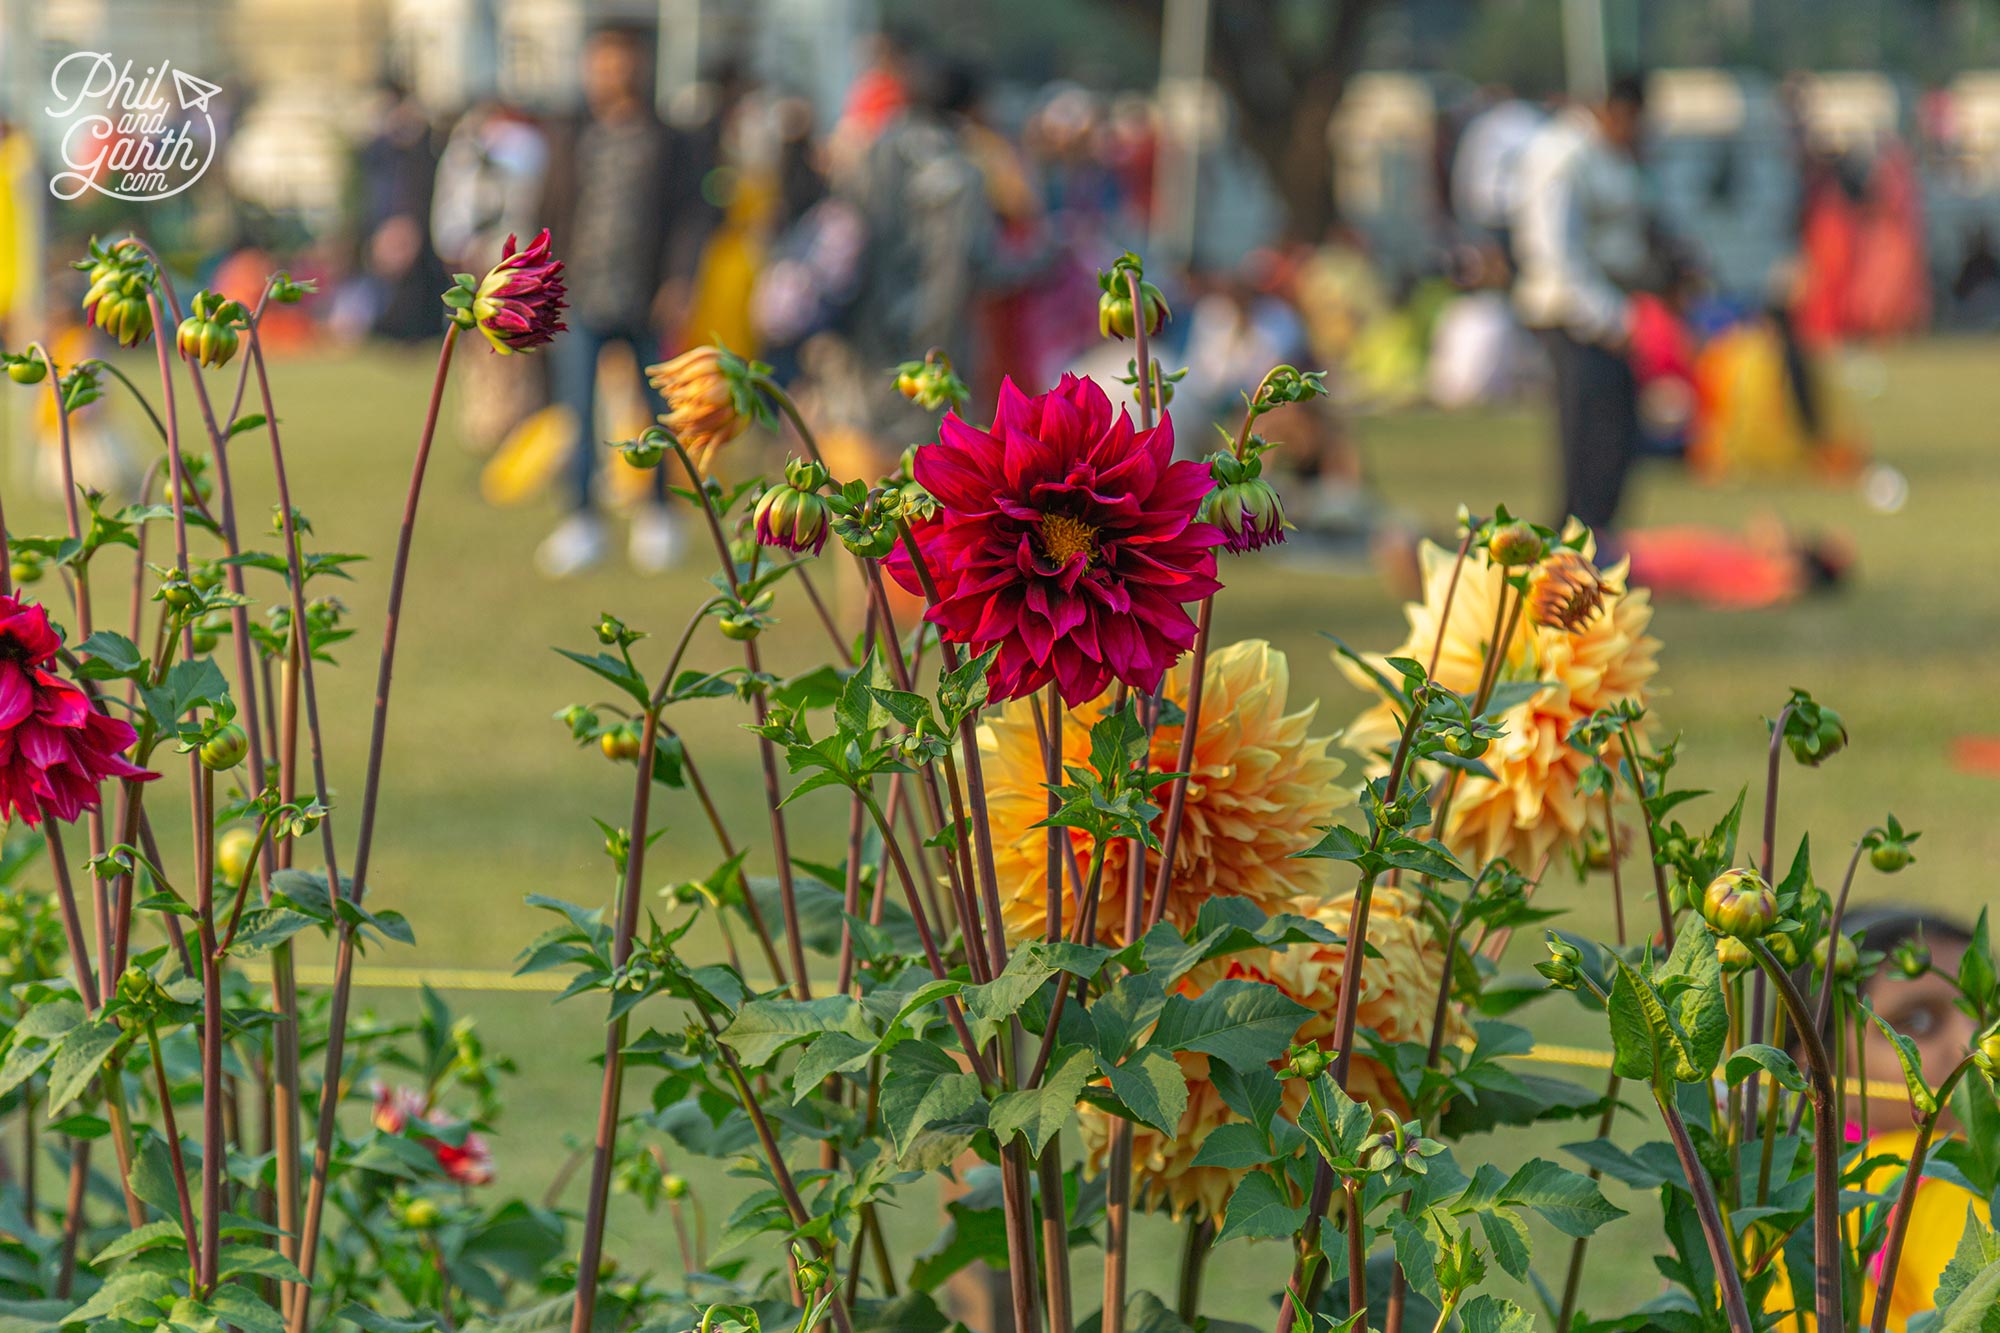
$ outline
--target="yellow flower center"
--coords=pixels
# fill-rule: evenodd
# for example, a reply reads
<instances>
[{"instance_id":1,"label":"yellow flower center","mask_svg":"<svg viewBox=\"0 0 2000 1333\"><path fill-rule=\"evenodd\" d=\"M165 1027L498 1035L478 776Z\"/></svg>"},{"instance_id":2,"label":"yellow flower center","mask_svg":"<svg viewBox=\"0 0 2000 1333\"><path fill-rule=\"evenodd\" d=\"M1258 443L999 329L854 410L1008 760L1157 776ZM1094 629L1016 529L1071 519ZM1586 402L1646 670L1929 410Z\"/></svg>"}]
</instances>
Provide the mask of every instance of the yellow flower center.
<instances>
[{"instance_id":1,"label":"yellow flower center","mask_svg":"<svg viewBox=\"0 0 2000 1333\"><path fill-rule=\"evenodd\" d=\"M1088 557L1094 552L1096 545L1096 528L1082 520L1059 514L1043 515L1040 531L1043 549L1051 561L1058 565L1066 565L1071 558L1080 553Z\"/></svg>"}]
</instances>

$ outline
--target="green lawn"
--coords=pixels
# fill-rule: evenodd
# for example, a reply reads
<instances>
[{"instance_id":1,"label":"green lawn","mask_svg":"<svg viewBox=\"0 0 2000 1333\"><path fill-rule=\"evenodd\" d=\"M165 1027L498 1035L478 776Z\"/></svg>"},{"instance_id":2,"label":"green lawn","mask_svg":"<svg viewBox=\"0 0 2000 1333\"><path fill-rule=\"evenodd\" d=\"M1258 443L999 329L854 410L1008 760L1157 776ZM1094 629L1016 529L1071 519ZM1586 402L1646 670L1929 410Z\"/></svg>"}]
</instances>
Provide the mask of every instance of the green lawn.
<instances>
[{"instance_id":1,"label":"green lawn","mask_svg":"<svg viewBox=\"0 0 2000 1333\"><path fill-rule=\"evenodd\" d=\"M1666 466L1646 470L1636 483L1638 519L1738 524L1760 507L1775 507L1797 526L1848 530L1861 552L1858 576L1845 594L1760 614L1719 614L1679 604L1660 608L1654 630L1664 642L1658 717L1686 735L1685 781L1729 793L1761 772L1764 724L1793 685L1808 687L1848 719L1854 750L1817 772L1787 767L1780 840L1812 830L1827 879L1836 850L1890 809L1924 833L1919 864L1894 883L1863 882L1865 897L1895 893L1967 914L1997 897L1989 870L2000 847L1992 781L1953 772L1946 755L1954 735L2000 731L2000 709L1990 689L2000 584L1984 562L2000 551L2000 478L1991 456L2000 401L1995 342L1937 341L1885 353L1885 389L1861 406L1878 454L1908 474L1911 501L1893 517L1869 512L1853 492L1794 485L1755 491L1699 491ZM477 464L446 435L433 461L407 598L371 902L407 913L419 944L369 961L404 966L503 968L548 919L522 903L529 893L603 902L613 889L591 816L624 822L631 771L574 747L551 713L600 696L550 646L588 647L601 608L653 633L652 664L705 591L702 564L646 581L614 566L558 588L539 581L528 562L552 511L491 509L477 496ZM358 632L321 680L338 819L351 846L388 561L428 377L430 353L377 350L275 367L295 492L325 548L373 554L344 595ZM1447 531L1458 502L1539 512L1549 503L1546 430L1539 414L1408 414L1358 424L1373 476L1390 500L1435 531ZM553 1009L545 995L451 992L450 1003L475 1013L488 1043L521 1065L495 1146L504 1187L538 1195L592 1115L600 1010L584 1001ZM1321 573L1249 557L1228 562L1233 585L1217 609L1222 640L1263 634L1291 653L1295 697L1323 697L1322 723L1335 729L1364 701L1332 668L1322 630L1361 646L1387 647L1401 637L1401 614L1374 577ZM739 839L761 846L765 819L740 708L716 703L677 719ZM1268 1243L1213 1266L1212 1308L1257 1322L1286 1256ZM709 867L712 843L692 801L675 793L656 806L669 830L647 872L656 885ZM1654 1290L1636 1221L1606 1243L1589 1276L1601 1308ZM267 454L258 435L236 446L246 530L261 534L269 495ZM636 1213L619 1215L620 1246L632 1263L670 1265L665 1233ZM771 649L779 670L813 661L823 638L800 606ZM843 823L829 805L796 815L801 854L836 856ZM1176 1237L1143 1233L1137 1282L1168 1286ZM1552 882L1547 897L1572 902L1584 928L1610 930L1605 895ZM1552 1040L1602 1041L1574 1010L1552 1004L1538 1024ZM50 504L7 496L14 526L50 531ZM408 992L364 990L363 1003L401 1013ZM1094 1253L1077 1264L1084 1309L1094 1305ZM918 1243L936 1229L926 1208L902 1220ZM718 636L695 653L719 666L734 653ZM1560 1277L1559 1250L1542 1234L1544 1270ZM716 1172L695 1171L701 1189L727 1190ZM1540 1151L1577 1135L1539 1135Z\"/></svg>"}]
</instances>

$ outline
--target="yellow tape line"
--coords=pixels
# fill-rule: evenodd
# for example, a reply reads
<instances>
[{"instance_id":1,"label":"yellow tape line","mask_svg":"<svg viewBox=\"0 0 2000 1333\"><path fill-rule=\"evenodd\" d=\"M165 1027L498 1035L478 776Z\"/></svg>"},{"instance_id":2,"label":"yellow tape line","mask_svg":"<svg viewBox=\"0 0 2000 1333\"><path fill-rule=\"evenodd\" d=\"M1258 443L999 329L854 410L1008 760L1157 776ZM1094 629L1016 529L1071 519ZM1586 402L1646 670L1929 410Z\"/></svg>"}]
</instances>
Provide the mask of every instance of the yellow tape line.
<instances>
[{"instance_id":1,"label":"yellow tape line","mask_svg":"<svg viewBox=\"0 0 2000 1333\"><path fill-rule=\"evenodd\" d=\"M568 983L560 976L538 973L521 976L495 969L461 968L412 968L356 966L352 984L363 988L413 990L428 985L434 989L553 994L563 990ZM1538 1042L1530 1051L1518 1054L1515 1058L1570 1067L1610 1071L1614 1056L1607 1050ZM331 966L303 964L298 967L298 981L310 985L330 985L334 978ZM1906 1088L1898 1082L1870 1079L1868 1086L1871 1097L1900 1100L1907 1096Z\"/></svg>"}]
</instances>

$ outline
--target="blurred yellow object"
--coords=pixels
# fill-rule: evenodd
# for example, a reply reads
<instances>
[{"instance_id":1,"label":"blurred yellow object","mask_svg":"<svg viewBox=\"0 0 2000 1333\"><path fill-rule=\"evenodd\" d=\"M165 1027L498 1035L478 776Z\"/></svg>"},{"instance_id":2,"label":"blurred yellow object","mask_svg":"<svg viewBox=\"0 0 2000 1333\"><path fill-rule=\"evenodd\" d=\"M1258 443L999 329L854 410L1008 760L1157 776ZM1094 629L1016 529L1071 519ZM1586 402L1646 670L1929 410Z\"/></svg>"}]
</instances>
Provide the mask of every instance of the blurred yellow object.
<instances>
[{"instance_id":1,"label":"blurred yellow object","mask_svg":"<svg viewBox=\"0 0 2000 1333\"><path fill-rule=\"evenodd\" d=\"M1968 1209L1984 1221L1988 1210L1978 1196L1952 1182L1926 1178L1915 1194L1886 1324L1889 1333L1904 1333L1911 1316L1933 1310L1935 1291L1967 1225ZM1867 1156L1890 1159L1874 1168L1864 1186L1866 1193L1896 1196L1915 1140L1914 1129L1871 1136ZM1767 1310L1789 1310L1802 1300L1803 1309L1772 1327L1779 1333L1816 1333L1816 1320L1810 1312L1811 1292L1794 1295L1780 1260L1778 1275L1767 1301ZM1864 1323L1873 1316L1877 1296L1871 1260L1871 1280L1866 1284L1859 1313ZM1875 1212L1848 1214L1847 1227L1850 1242Z\"/></svg>"},{"instance_id":2,"label":"blurred yellow object","mask_svg":"<svg viewBox=\"0 0 2000 1333\"><path fill-rule=\"evenodd\" d=\"M775 203L775 189L763 176L745 173L738 177L722 223L710 235L700 259L684 331L688 341L719 344L744 357L754 357L758 346L750 314L750 295L765 258L764 228Z\"/></svg>"},{"instance_id":3,"label":"blurred yellow object","mask_svg":"<svg viewBox=\"0 0 2000 1333\"><path fill-rule=\"evenodd\" d=\"M1849 409L1827 365L1811 377L1820 417L1819 438L1808 431L1792 388L1783 343L1776 331L1763 321L1749 321L1715 337L1699 354L1694 372L1700 408L1688 450L1688 461L1697 474L1710 481L1737 475L1795 475L1813 470L1840 476L1851 474L1863 456Z\"/></svg>"},{"instance_id":4,"label":"blurred yellow object","mask_svg":"<svg viewBox=\"0 0 2000 1333\"><path fill-rule=\"evenodd\" d=\"M556 403L531 414L508 434L480 474L482 498L498 508L525 504L546 490L566 466L578 430L573 411ZM639 388L639 370L633 358L620 347L599 362L597 397L612 440L631 440L651 424L647 400ZM619 508L638 501L650 489L650 474L627 463L622 454L606 448L606 499Z\"/></svg>"},{"instance_id":5,"label":"blurred yellow object","mask_svg":"<svg viewBox=\"0 0 2000 1333\"><path fill-rule=\"evenodd\" d=\"M509 433L481 472L481 496L495 507L513 507L529 501L544 491L561 470L567 460L575 432L574 414L563 405L551 405L530 415Z\"/></svg>"}]
</instances>

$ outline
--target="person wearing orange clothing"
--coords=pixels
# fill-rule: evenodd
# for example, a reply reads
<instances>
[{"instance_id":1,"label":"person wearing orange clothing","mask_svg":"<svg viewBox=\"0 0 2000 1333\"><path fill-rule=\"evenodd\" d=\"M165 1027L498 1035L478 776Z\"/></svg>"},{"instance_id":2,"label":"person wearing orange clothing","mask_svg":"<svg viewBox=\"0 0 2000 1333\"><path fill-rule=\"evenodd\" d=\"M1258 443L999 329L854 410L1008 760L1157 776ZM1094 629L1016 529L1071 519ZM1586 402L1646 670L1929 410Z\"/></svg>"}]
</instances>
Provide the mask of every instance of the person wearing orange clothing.
<instances>
[{"instance_id":1,"label":"person wearing orange clothing","mask_svg":"<svg viewBox=\"0 0 2000 1333\"><path fill-rule=\"evenodd\" d=\"M1913 910L1881 907L1849 911L1841 932L1854 940L1860 953L1893 957L1900 946L1913 945L1929 951L1931 967L1912 978L1891 963L1862 985L1862 997L1887 1024L1916 1043L1925 1080L1935 1088L1963 1058L1979 1029L1960 1005L1954 978L1971 935L1950 920ZM1887 1292L1889 1333L1905 1333L1911 1317L1932 1310L1940 1277L1955 1252L1970 1215L1987 1224L1987 1202L1955 1182L1926 1175L1915 1192L1893 1287ZM1863 1185L1867 1193L1896 1198L1916 1136L1908 1103L1901 1099L1869 1096L1867 1156L1883 1159ZM1864 1067L1880 1076L1900 1067L1896 1050L1877 1027L1867 1024L1863 1041ZM1865 1326L1882 1294L1883 1256L1879 1251L1866 1259L1867 1282L1859 1310ZM1849 1240L1872 1229L1886 1203L1849 1215ZM1782 1273L1766 1307L1774 1311L1795 1309L1796 1299ZM1783 1333L1816 1333L1813 1315L1803 1309L1775 1327ZM1948 1110L1938 1126L1927 1162L1935 1161L1936 1149L1960 1128ZM1849 1096L1848 1141L1860 1143L1861 1097Z\"/></svg>"}]
</instances>

